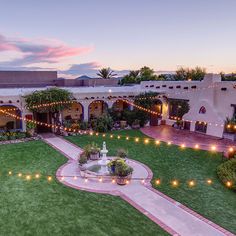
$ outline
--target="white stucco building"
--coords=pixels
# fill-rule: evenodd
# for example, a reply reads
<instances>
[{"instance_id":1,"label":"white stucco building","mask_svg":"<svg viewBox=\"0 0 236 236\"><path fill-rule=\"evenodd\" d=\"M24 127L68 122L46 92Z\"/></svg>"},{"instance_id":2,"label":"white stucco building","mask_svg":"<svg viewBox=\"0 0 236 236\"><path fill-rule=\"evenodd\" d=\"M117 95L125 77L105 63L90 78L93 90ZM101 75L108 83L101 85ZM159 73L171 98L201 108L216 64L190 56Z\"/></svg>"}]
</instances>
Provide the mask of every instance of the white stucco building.
<instances>
[{"instance_id":1,"label":"white stucco building","mask_svg":"<svg viewBox=\"0 0 236 236\"><path fill-rule=\"evenodd\" d=\"M73 95L76 101L70 109L63 111L61 115L62 119L72 118L87 121L91 116L96 117L102 114L105 105L110 108L116 103L122 109L125 104L119 100L124 99L132 101L137 94L151 91L159 93L159 99L162 103L162 116L158 118L168 125L172 125L176 121L173 112L173 107L171 108L169 104L169 100L174 99L187 100L190 106L190 110L182 117L185 123L184 127L192 131L201 132L218 137L223 137L225 125L225 121L227 117L232 118L236 113L236 82L229 82L221 81L220 75L212 74L207 74L203 81L146 81L138 85L131 86L103 85L95 87L74 86L61 86L59 87L69 90ZM18 83L7 83L6 80L1 87L1 75L0 78L0 109L7 109L13 107L19 108L19 111L11 111L15 114L23 118L32 118L33 114L26 109L23 96L27 94L53 86L58 86L53 82L58 76L51 77L47 80L51 83L46 83L44 78L44 83L41 87L39 82L36 84L29 82L34 80L32 73L26 85L24 78ZM11 117L4 114L0 114L0 130L13 129L18 129L25 130L26 126L24 121L15 120ZM38 114L34 119L43 122L50 122L50 118L48 114Z\"/></svg>"}]
</instances>

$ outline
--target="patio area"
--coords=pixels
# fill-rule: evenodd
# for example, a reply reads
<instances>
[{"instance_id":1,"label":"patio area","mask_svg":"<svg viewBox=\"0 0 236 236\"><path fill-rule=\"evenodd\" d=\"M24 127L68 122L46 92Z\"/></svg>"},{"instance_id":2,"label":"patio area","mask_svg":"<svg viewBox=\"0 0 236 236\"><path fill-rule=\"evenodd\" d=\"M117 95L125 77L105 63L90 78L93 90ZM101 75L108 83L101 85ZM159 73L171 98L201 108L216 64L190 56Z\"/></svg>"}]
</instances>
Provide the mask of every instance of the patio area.
<instances>
[{"instance_id":1,"label":"patio area","mask_svg":"<svg viewBox=\"0 0 236 236\"><path fill-rule=\"evenodd\" d=\"M212 150L213 145L215 147L215 151L222 152L226 151L231 147L232 147L236 146L236 142L232 141L203 134L194 132L191 132L187 130L182 130L176 129L170 126L164 125L160 125L162 126L155 126L142 128L141 131L146 135L158 140L166 142L171 142L171 144L179 145L180 146L184 144L187 147L196 148L196 144L199 149L206 150Z\"/></svg>"}]
</instances>

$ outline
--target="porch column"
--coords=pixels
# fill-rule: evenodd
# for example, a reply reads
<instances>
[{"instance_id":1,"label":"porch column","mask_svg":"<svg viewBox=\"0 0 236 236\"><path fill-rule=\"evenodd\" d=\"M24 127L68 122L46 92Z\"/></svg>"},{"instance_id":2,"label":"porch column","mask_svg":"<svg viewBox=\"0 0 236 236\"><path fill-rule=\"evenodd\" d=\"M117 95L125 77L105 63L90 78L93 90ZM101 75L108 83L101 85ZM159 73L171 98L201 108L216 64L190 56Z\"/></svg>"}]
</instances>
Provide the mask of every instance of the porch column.
<instances>
[{"instance_id":1,"label":"porch column","mask_svg":"<svg viewBox=\"0 0 236 236\"><path fill-rule=\"evenodd\" d=\"M167 120L169 117L169 107L168 103L163 102L162 107L162 120Z\"/></svg>"},{"instance_id":2,"label":"porch column","mask_svg":"<svg viewBox=\"0 0 236 236\"><path fill-rule=\"evenodd\" d=\"M87 102L81 102L81 103L83 107L83 120L87 122L89 119L89 103Z\"/></svg>"},{"instance_id":3,"label":"porch column","mask_svg":"<svg viewBox=\"0 0 236 236\"><path fill-rule=\"evenodd\" d=\"M195 126L196 122L194 121L190 123L190 131L194 131L193 132L195 131Z\"/></svg>"}]
</instances>

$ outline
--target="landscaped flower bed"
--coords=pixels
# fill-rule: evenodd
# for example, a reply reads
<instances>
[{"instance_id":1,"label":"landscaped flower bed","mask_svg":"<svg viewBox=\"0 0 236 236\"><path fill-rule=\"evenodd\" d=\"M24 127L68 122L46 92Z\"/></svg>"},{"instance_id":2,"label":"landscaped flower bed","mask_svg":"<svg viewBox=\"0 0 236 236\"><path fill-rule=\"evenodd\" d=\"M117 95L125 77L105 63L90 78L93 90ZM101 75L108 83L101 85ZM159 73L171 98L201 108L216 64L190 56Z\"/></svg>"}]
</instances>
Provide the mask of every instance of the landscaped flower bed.
<instances>
[{"instance_id":1,"label":"landscaped flower bed","mask_svg":"<svg viewBox=\"0 0 236 236\"><path fill-rule=\"evenodd\" d=\"M38 140L39 138L38 136L32 137L27 133L25 132L21 132L17 131L19 132L5 132L0 134L0 145L4 144L17 143L29 141L34 140Z\"/></svg>"}]
</instances>

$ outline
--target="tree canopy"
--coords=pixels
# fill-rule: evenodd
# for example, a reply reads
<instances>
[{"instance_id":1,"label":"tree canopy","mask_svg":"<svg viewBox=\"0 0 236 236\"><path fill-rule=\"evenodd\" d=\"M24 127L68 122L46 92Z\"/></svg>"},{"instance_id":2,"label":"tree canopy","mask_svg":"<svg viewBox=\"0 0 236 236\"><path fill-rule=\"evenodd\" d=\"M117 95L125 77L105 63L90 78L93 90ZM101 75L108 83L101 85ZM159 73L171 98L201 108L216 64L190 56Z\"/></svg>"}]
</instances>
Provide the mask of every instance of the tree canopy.
<instances>
[{"instance_id":1,"label":"tree canopy","mask_svg":"<svg viewBox=\"0 0 236 236\"><path fill-rule=\"evenodd\" d=\"M116 76L117 74L109 68L103 68L99 70L97 74L100 78L105 79L110 79Z\"/></svg>"},{"instance_id":2,"label":"tree canopy","mask_svg":"<svg viewBox=\"0 0 236 236\"><path fill-rule=\"evenodd\" d=\"M174 80L179 81L184 80L188 80L199 81L203 80L204 77L206 73L206 70L204 68L198 67L192 68L194 69L189 68L185 68L181 67L176 71L176 75L174 76Z\"/></svg>"},{"instance_id":3,"label":"tree canopy","mask_svg":"<svg viewBox=\"0 0 236 236\"><path fill-rule=\"evenodd\" d=\"M68 101L72 101L73 97L71 93L68 91L63 89L57 88L49 88L49 89L38 91L36 91L28 95L24 96L25 101L28 109L33 112L50 112L55 113L61 111L66 108L70 107L72 105L69 103L61 104L57 104L50 106L43 106L37 107L37 106L50 103L55 103Z\"/></svg>"}]
</instances>

